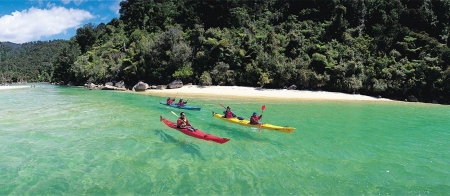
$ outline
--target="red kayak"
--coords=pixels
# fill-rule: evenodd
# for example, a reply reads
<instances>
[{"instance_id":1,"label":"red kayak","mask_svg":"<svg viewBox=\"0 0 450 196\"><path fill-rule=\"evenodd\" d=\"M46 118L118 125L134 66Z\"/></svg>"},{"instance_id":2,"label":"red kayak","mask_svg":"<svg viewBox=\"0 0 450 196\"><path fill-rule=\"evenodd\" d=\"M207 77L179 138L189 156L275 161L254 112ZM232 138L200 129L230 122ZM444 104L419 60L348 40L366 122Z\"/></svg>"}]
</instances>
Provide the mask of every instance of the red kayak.
<instances>
[{"instance_id":1,"label":"red kayak","mask_svg":"<svg viewBox=\"0 0 450 196\"><path fill-rule=\"evenodd\" d=\"M227 138L222 138L209 134L203 132L197 129L192 130L192 131L187 128L177 128L177 127L176 123L173 122L166 119L161 116L160 115L160 120L165 123L165 124L171 128L175 129L183 133L192 137L198 138L200 139L207 140L215 142L222 144L227 142L231 139Z\"/></svg>"}]
</instances>

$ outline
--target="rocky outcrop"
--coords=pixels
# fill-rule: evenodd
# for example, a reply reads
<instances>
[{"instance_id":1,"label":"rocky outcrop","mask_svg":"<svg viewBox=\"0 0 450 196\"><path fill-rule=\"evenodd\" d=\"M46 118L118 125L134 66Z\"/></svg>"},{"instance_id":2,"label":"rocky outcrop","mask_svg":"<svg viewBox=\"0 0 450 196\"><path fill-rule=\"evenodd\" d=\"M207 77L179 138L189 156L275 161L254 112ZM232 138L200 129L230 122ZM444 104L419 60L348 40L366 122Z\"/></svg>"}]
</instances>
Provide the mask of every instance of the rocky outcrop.
<instances>
[{"instance_id":1,"label":"rocky outcrop","mask_svg":"<svg viewBox=\"0 0 450 196\"><path fill-rule=\"evenodd\" d=\"M296 90L297 88L298 87L294 84L288 87L286 86L284 86L283 89L292 90Z\"/></svg>"},{"instance_id":2,"label":"rocky outcrop","mask_svg":"<svg viewBox=\"0 0 450 196\"><path fill-rule=\"evenodd\" d=\"M101 90L113 90L126 91L126 88L121 88L114 86L106 84L105 85Z\"/></svg>"},{"instance_id":3,"label":"rocky outcrop","mask_svg":"<svg viewBox=\"0 0 450 196\"><path fill-rule=\"evenodd\" d=\"M85 88L89 90L95 90L102 89L104 86L100 84L101 85L97 85L93 83L87 83L84 85L84 89Z\"/></svg>"},{"instance_id":4,"label":"rocky outcrop","mask_svg":"<svg viewBox=\"0 0 450 196\"><path fill-rule=\"evenodd\" d=\"M126 86L123 80L120 81L115 83L114 86L118 88L126 88Z\"/></svg>"},{"instance_id":5,"label":"rocky outcrop","mask_svg":"<svg viewBox=\"0 0 450 196\"><path fill-rule=\"evenodd\" d=\"M144 91L149 88L149 85L146 83L142 82L138 82L137 84L133 86L132 90L135 91Z\"/></svg>"},{"instance_id":6,"label":"rocky outcrop","mask_svg":"<svg viewBox=\"0 0 450 196\"><path fill-rule=\"evenodd\" d=\"M125 85L123 81L119 81L121 82L109 82L105 83L105 86L101 89L104 90L113 90L126 91L126 89Z\"/></svg>"},{"instance_id":7,"label":"rocky outcrop","mask_svg":"<svg viewBox=\"0 0 450 196\"><path fill-rule=\"evenodd\" d=\"M418 102L418 100L415 96L411 95L407 97L407 101L410 102Z\"/></svg>"},{"instance_id":8,"label":"rocky outcrop","mask_svg":"<svg viewBox=\"0 0 450 196\"><path fill-rule=\"evenodd\" d=\"M173 81L167 85L167 88L172 89L177 88L181 88L183 86L183 82L180 80L175 80Z\"/></svg>"}]
</instances>

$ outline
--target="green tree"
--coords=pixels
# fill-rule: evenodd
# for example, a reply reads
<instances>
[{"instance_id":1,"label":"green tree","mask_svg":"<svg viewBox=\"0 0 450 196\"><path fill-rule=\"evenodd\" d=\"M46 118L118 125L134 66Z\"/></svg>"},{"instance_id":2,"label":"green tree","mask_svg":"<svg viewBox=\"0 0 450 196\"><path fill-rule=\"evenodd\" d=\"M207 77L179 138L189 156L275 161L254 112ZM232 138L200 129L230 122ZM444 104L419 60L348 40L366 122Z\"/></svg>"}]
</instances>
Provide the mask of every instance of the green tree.
<instances>
[{"instance_id":1,"label":"green tree","mask_svg":"<svg viewBox=\"0 0 450 196\"><path fill-rule=\"evenodd\" d=\"M207 71L203 72L201 76L200 77L199 81L199 85L206 86L212 85L212 80L210 75L209 72L205 72Z\"/></svg>"}]
</instances>

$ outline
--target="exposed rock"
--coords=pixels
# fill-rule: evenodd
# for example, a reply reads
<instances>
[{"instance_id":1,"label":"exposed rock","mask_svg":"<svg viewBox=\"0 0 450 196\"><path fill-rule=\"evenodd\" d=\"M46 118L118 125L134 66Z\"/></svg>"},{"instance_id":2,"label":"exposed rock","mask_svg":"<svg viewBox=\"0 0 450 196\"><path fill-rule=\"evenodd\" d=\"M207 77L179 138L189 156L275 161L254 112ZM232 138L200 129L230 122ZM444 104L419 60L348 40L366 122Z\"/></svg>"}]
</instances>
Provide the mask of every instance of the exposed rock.
<instances>
[{"instance_id":1,"label":"exposed rock","mask_svg":"<svg viewBox=\"0 0 450 196\"><path fill-rule=\"evenodd\" d=\"M288 87L286 86L283 87L283 89L292 90L296 90L297 88L298 87L294 84L292 84L292 85Z\"/></svg>"},{"instance_id":2,"label":"exposed rock","mask_svg":"<svg viewBox=\"0 0 450 196\"><path fill-rule=\"evenodd\" d=\"M100 90L114 90L117 88L108 83L104 84L106 85Z\"/></svg>"},{"instance_id":3,"label":"exposed rock","mask_svg":"<svg viewBox=\"0 0 450 196\"><path fill-rule=\"evenodd\" d=\"M101 87L101 90L113 90L126 91L126 88L121 88L114 86L109 85L105 85L102 89Z\"/></svg>"},{"instance_id":4,"label":"exposed rock","mask_svg":"<svg viewBox=\"0 0 450 196\"><path fill-rule=\"evenodd\" d=\"M97 85L91 82L92 83L88 83L84 85L85 88L89 90L95 90L99 89L99 85Z\"/></svg>"},{"instance_id":5,"label":"exposed rock","mask_svg":"<svg viewBox=\"0 0 450 196\"><path fill-rule=\"evenodd\" d=\"M126 88L126 86L123 80L120 81L115 83L114 86L118 88Z\"/></svg>"},{"instance_id":6,"label":"exposed rock","mask_svg":"<svg viewBox=\"0 0 450 196\"><path fill-rule=\"evenodd\" d=\"M118 90L125 91L126 89L126 87L124 82L123 80L119 82L112 81L114 82L106 82L104 87L100 89L105 90Z\"/></svg>"},{"instance_id":7,"label":"exposed rock","mask_svg":"<svg viewBox=\"0 0 450 196\"><path fill-rule=\"evenodd\" d=\"M149 85L146 83L142 82L138 82L133 88L133 91L144 91L149 88Z\"/></svg>"},{"instance_id":8,"label":"exposed rock","mask_svg":"<svg viewBox=\"0 0 450 196\"><path fill-rule=\"evenodd\" d=\"M183 82L180 80L175 80L173 81L167 85L167 88L172 89L177 88L181 88L183 86Z\"/></svg>"},{"instance_id":9,"label":"exposed rock","mask_svg":"<svg viewBox=\"0 0 450 196\"><path fill-rule=\"evenodd\" d=\"M415 96L411 95L410 94L407 98L408 101L411 102L418 102L418 100Z\"/></svg>"}]
</instances>

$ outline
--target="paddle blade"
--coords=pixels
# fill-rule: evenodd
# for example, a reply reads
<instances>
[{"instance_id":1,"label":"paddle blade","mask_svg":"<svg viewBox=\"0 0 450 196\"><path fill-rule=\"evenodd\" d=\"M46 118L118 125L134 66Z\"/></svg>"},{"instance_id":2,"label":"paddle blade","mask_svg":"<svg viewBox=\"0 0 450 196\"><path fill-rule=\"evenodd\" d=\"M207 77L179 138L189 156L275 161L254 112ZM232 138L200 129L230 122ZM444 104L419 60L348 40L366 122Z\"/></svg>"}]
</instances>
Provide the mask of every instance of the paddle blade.
<instances>
[{"instance_id":1,"label":"paddle blade","mask_svg":"<svg viewBox=\"0 0 450 196\"><path fill-rule=\"evenodd\" d=\"M174 112L172 110L171 113L175 115L177 117L179 116Z\"/></svg>"},{"instance_id":2,"label":"paddle blade","mask_svg":"<svg viewBox=\"0 0 450 196\"><path fill-rule=\"evenodd\" d=\"M261 108L262 111L264 111L266 107L264 104Z\"/></svg>"}]
</instances>

